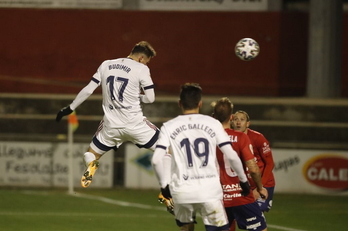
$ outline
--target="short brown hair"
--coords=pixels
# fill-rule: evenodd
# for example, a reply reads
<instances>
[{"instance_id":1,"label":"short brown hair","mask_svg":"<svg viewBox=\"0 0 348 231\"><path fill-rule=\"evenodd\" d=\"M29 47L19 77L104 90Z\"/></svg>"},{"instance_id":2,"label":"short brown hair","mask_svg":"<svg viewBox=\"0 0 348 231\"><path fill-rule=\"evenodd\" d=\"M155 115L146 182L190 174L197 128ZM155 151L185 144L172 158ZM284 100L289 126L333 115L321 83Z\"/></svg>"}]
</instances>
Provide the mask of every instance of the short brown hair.
<instances>
[{"instance_id":1,"label":"short brown hair","mask_svg":"<svg viewBox=\"0 0 348 231\"><path fill-rule=\"evenodd\" d=\"M145 41L140 41L142 42L137 43L133 48L131 52L132 56L134 54L141 53L145 54L148 58L152 58L152 57L156 56L156 52L153 47L149 43Z\"/></svg>"},{"instance_id":2,"label":"short brown hair","mask_svg":"<svg viewBox=\"0 0 348 231\"><path fill-rule=\"evenodd\" d=\"M219 100L212 103L211 105L213 108L213 114L214 118L218 120L222 123L222 122L226 122L230 117L233 112L233 105L231 101L226 97L224 97Z\"/></svg>"},{"instance_id":3,"label":"short brown hair","mask_svg":"<svg viewBox=\"0 0 348 231\"><path fill-rule=\"evenodd\" d=\"M245 115L248 123L250 120L250 118L248 114L248 113L242 110L239 110L234 113L235 114L240 113Z\"/></svg>"}]
</instances>

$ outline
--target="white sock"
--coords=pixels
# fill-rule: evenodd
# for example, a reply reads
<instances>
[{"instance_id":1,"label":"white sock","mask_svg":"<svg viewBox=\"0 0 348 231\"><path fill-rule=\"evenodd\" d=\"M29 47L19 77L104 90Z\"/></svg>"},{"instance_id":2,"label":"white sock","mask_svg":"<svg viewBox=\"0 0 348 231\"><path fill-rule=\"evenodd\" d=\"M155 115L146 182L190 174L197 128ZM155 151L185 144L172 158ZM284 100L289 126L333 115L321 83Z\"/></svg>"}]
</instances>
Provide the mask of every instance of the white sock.
<instances>
[{"instance_id":1,"label":"white sock","mask_svg":"<svg viewBox=\"0 0 348 231\"><path fill-rule=\"evenodd\" d=\"M96 158L94 154L90 152L86 152L84 155L84 162L87 168L89 164L90 163L95 160L96 160Z\"/></svg>"}]
</instances>

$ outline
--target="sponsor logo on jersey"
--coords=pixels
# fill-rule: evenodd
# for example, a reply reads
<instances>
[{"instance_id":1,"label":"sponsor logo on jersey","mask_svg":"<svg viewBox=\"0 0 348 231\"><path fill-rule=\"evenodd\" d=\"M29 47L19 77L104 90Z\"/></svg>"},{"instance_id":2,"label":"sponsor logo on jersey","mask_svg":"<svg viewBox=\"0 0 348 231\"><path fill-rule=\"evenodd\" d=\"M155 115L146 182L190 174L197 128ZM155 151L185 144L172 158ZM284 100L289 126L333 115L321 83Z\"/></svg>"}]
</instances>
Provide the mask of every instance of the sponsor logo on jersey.
<instances>
[{"instance_id":1,"label":"sponsor logo on jersey","mask_svg":"<svg viewBox=\"0 0 348 231\"><path fill-rule=\"evenodd\" d=\"M348 159L342 156L331 154L327 154L319 155L312 158L307 161L304 165L303 170L303 174L306 180L311 183L317 186L328 189L335 190L348 190Z\"/></svg>"},{"instance_id":2,"label":"sponsor logo on jersey","mask_svg":"<svg viewBox=\"0 0 348 231\"><path fill-rule=\"evenodd\" d=\"M267 153L271 151L271 149L268 143L264 142L263 144L262 151L263 149L263 154Z\"/></svg>"},{"instance_id":3,"label":"sponsor logo on jersey","mask_svg":"<svg viewBox=\"0 0 348 231\"><path fill-rule=\"evenodd\" d=\"M183 175L184 180L187 180L189 178L191 180L197 180L201 179L214 178L218 177L218 175L214 174L209 174L205 175L198 175L190 176L190 177L186 175Z\"/></svg>"},{"instance_id":4,"label":"sponsor logo on jersey","mask_svg":"<svg viewBox=\"0 0 348 231\"><path fill-rule=\"evenodd\" d=\"M240 183L235 183L237 184L232 184L224 185L226 184L222 185L222 187L224 192L229 192L240 191L241 189L240 185L238 184Z\"/></svg>"},{"instance_id":5,"label":"sponsor logo on jersey","mask_svg":"<svg viewBox=\"0 0 348 231\"><path fill-rule=\"evenodd\" d=\"M114 108L119 110L122 109L127 109L127 110L132 108L132 106L115 106ZM110 107L110 109L111 109L111 108Z\"/></svg>"},{"instance_id":6,"label":"sponsor logo on jersey","mask_svg":"<svg viewBox=\"0 0 348 231\"><path fill-rule=\"evenodd\" d=\"M223 195L223 199L226 201L230 201L234 199L232 198L238 198L242 197L241 193L234 193L232 194L225 194Z\"/></svg>"}]
</instances>

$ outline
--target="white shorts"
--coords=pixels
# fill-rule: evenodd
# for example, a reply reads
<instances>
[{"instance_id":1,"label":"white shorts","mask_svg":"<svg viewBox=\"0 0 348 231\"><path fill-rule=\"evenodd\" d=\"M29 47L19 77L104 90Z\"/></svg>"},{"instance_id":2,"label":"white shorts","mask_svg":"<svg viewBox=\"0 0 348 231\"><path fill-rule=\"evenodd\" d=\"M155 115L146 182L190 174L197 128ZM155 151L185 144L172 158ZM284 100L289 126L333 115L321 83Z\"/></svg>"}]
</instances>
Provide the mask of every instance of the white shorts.
<instances>
[{"instance_id":1,"label":"white shorts","mask_svg":"<svg viewBox=\"0 0 348 231\"><path fill-rule=\"evenodd\" d=\"M228 220L226 215L224 206L222 200L207 202L203 203L185 204L179 204L175 203L174 210L175 217L177 221L179 221L178 225L180 226L179 223L185 224L195 222L195 217L197 213L201 214L203 222L206 225L220 227L228 224Z\"/></svg>"},{"instance_id":2,"label":"white shorts","mask_svg":"<svg viewBox=\"0 0 348 231\"><path fill-rule=\"evenodd\" d=\"M129 128L109 128L104 125L103 120L101 121L96 133L95 134L91 143L90 142L90 146L93 150L99 154L103 154L111 149L117 150L121 144L127 141L132 142L140 148L154 149L154 146L158 139L159 129L144 117L142 121L136 125Z\"/></svg>"}]
</instances>

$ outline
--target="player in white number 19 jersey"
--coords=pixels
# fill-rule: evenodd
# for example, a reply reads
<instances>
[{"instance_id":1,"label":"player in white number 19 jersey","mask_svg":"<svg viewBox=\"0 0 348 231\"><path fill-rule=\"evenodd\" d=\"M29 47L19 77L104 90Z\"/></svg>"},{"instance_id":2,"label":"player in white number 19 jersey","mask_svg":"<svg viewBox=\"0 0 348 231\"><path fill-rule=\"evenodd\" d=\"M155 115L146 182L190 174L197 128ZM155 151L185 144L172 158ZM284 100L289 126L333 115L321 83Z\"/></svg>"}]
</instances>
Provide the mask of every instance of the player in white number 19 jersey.
<instances>
[{"instance_id":1,"label":"player in white number 19 jersey","mask_svg":"<svg viewBox=\"0 0 348 231\"><path fill-rule=\"evenodd\" d=\"M140 103L151 103L155 101L154 85L147 65L156 54L155 49L147 42L143 41L136 44L128 57L105 61L101 64L96 72L87 86L80 91L72 103L58 112L56 119L59 122L63 117L71 113L92 94L97 87L101 85L103 98L102 107L104 112L104 116L90 145L87 152L84 155L84 160L87 168L82 177L81 184L84 187L88 187L92 180L94 174L99 165L98 159L106 152L112 149L117 150L120 145L125 141L129 141L135 144L140 148L146 148L154 150L155 144L158 138L159 131L157 127L150 123L143 114Z\"/></svg>"},{"instance_id":2,"label":"player in white number 19 jersey","mask_svg":"<svg viewBox=\"0 0 348 231\"><path fill-rule=\"evenodd\" d=\"M202 215L203 222L207 231L228 230L228 224L222 200L223 198L223 191L220 183L219 172L217 168L216 151L217 146L225 153L234 169L238 175L243 189L248 193L250 189L247 178L244 172L242 164L236 152L232 150L230 139L219 121L209 116L199 114L199 109L202 105L201 96L201 87L197 84L186 84L181 87L180 99L179 104L183 111L183 114L163 124L153 157L152 162L157 177L159 181L163 196L168 199L172 197L174 204L174 215L180 230L193 230L194 224L194 218L197 211ZM168 148L172 156L172 165L171 169L165 168L163 160L167 153Z\"/></svg>"}]
</instances>

